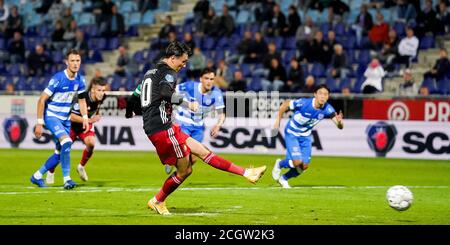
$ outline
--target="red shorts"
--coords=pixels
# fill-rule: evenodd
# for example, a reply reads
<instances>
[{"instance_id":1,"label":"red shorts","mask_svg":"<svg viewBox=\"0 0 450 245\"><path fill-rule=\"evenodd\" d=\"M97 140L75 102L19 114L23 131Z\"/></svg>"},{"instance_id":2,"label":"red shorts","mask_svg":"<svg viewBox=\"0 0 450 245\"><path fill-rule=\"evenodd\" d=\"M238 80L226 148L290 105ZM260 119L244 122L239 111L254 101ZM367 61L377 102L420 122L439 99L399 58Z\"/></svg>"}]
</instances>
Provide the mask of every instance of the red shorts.
<instances>
[{"instance_id":1,"label":"red shorts","mask_svg":"<svg viewBox=\"0 0 450 245\"><path fill-rule=\"evenodd\" d=\"M80 138L83 142L86 137L91 136L95 137L95 132L94 127L92 123L89 123L89 131L86 133L84 133L84 131L82 128L77 130L72 127L70 131L70 137L74 142L77 137Z\"/></svg>"},{"instance_id":2,"label":"red shorts","mask_svg":"<svg viewBox=\"0 0 450 245\"><path fill-rule=\"evenodd\" d=\"M189 137L188 135L182 132L180 126L176 124L173 124L172 127L166 130L160 131L149 136L148 137L155 147L158 155L160 159L163 164L175 165L178 159L188 156L190 153L190 148L186 145L186 141Z\"/></svg>"}]
</instances>

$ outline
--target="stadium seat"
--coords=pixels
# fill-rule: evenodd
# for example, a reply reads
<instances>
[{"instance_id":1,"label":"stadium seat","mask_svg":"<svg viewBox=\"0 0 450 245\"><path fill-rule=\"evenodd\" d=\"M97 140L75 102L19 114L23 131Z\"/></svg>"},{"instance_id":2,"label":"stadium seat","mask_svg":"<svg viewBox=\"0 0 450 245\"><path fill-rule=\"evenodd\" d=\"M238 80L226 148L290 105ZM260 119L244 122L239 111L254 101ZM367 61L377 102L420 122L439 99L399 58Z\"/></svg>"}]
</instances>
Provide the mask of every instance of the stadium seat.
<instances>
[{"instance_id":1,"label":"stadium seat","mask_svg":"<svg viewBox=\"0 0 450 245\"><path fill-rule=\"evenodd\" d=\"M130 13L137 11L138 8L137 7L136 3L132 1L125 1L121 3L119 7L119 11L121 14Z\"/></svg>"},{"instance_id":2,"label":"stadium seat","mask_svg":"<svg viewBox=\"0 0 450 245\"><path fill-rule=\"evenodd\" d=\"M438 93L438 90L435 80L431 78L428 78L426 79L422 82L421 87L427 87L430 93L430 94L434 94Z\"/></svg>"},{"instance_id":3,"label":"stadium seat","mask_svg":"<svg viewBox=\"0 0 450 245\"><path fill-rule=\"evenodd\" d=\"M437 88L437 92L440 94L446 95L447 94L450 92L450 81L447 79L441 79L443 80L439 80L436 82Z\"/></svg>"},{"instance_id":4,"label":"stadium seat","mask_svg":"<svg viewBox=\"0 0 450 245\"><path fill-rule=\"evenodd\" d=\"M128 26L132 26L141 24L141 20L142 16L140 12L134 12L136 13L131 13L128 18Z\"/></svg>"},{"instance_id":5,"label":"stadium seat","mask_svg":"<svg viewBox=\"0 0 450 245\"><path fill-rule=\"evenodd\" d=\"M325 70L324 66L320 63L314 63L312 66L310 73L312 75L316 78L323 77L325 77Z\"/></svg>"},{"instance_id":6,"label":"stadium seat","mask_svg":"<svg viewBox=\"0 0 450 245\"><path fill-rule=\"evenodd\" d=\"M422 37L421 41L420 39L419 49L425 49L434 48L435 46L435 41L433 36L427 36L429 35Z\"/></svg>"},{"instance_id":7,"label":"stadium seat","mask_svg":"<svg viewBox=\"0 0 450 245\"><path fill-rule=\"evenodd\" d=\"M142 17L141 24L146 25L151 25L155 23L155 19L154 14L152 10L147 10Z\"/></svg>"},{"instance_id":8,"label":"stadium seat","mask_svg":"<svg viewBox=\"0 0 450 245\"><path fill-rule=\"evenodd\" d=\"M248 89L249 91L253 91L257 92L262 90L262 87L261 78L257 76L253 76L249 84Z\"/></svg>"}]
</instances>

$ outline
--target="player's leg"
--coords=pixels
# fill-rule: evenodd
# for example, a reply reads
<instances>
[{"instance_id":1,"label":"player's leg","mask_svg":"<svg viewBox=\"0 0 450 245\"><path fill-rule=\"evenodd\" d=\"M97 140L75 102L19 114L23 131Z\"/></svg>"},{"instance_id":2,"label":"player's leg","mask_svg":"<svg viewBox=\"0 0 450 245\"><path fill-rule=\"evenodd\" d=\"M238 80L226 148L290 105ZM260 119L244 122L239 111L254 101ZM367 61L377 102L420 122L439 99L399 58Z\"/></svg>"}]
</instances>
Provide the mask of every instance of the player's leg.
<instances>
[{"instance_id":1,"label":"player's leg","mask_svg":"<svg viewBox=\"0 0 450 245\"><path fill-rule=\"evenodd\" d=\"M301 154L299 150L300 149L300 145L296 136L293 135L288 133L285 133L286 155L287 156L283 159L277 159L274 165L272 172L272 176L275 181L279 180L281 176L281 172L283 168L295 168L294 162L296 159L300 159L299 156Z\"/></svg>"},{"instance_id":2,"label":"player's leg","mask_svg":"<svg viewBox=\"0 0 450 245\"><path fill-rule=\"evenodd\" d=\"M175 165L177 170L167 178L159 192L148 202L148 206L160 214L166 215L170 214L165 205L165 199L182 184L185 179L192 173L192 166L189 159L190 151L189 147L186 146L185 141L188 136L175 127L170 128L170 129L156 133L149 138L155 147L162 163L171 165Z\"/></svg>"},{"instance_id":3,"label":"player's leg","mask_svg":"<svg viewBox=\"0 0 450 245\"><path fill-rule=\"evenodd\" d=\"M91 135L82 138L85 145L85 148L82 155L82 160L81 158L80 162L77 167L77 171L79 175L81 180L86 181L88 181L88 177L86 172L85 167L88 161L91 157L94 151L95 143L95 136Z\"/></svg>"},{"instance_id":4,"label":"player's leg","mask_svg":"<svg viewBox=\"0 0 450 245\"><path fill-rule=\"evenodd\" d=\"M264 173L266 169L266 166L255 168L250 168L244 169L244 168L234 164L231 162L216 155L209 150L202 144L191 137L186 140L187 145L191 150L192 154L195 155L201 159L206 163L218 169L228 172L243 176L248 179L252 183L256 183Z\"/></svg>"},{"instance_id":5,"label":"player's leg","mask_svg":"<svg viewBox=\"0 0 450 245\"><path fill-rule=\"evenodd\" d=\"M59 141L53 155L50 156L47 160L45 164L47 169L48 168L49 168L46 176L46 183L49 184L54 184L54 172L56 167L59 163L60 159L60 148ZM54 167L49 167L52 166Z\"/></svg>"},{"instance_id":6,"label":"player's leg","mask_svg":"<svg viewBox=\"0 0 450 245\"><path fill-rule=\"evenodd\" d=\"M191 133L190 136L197 141L201 143L203 141L205 128L201 127L198 127L194 129L190 131L192 132ZM194 164L198 159L198 157L192 154L191 155L191 159L190 159L192 164Z\"/></svg>"},{"instance_id":7,"label":"player's leg","mask_svg":"<svg viewBox=\"0 0 450 245\"><path fill-rule=\"evenodd\" d=\"M41 168L37 171L31 176L30 181L40 187L46 187L43 179L43 175L50 169L54 169L57 165L60 159L60 154L55 154L58 150L60 153L60 144L57 138L66 131L59 129L63 128L60 119L49 117L51 118L45 118L45 124L47 129L49 129L53 136L53 139L55 143L55 153L50 156Z\"/></svg>"},{"instance_id":8,"label":"player's leg","mask_svg":"<svg viewBox=\"0 0 450 245\"><path fill-rule=\"evenodd\" d=\"M63 126L64 132L57 134L61 147L61 151L60 158L64 184L64 189L72 189L77 186L75 182L71 180L70 173L70 154L73 141L72 140L70 136L70 124L71 126L70 120L68 120L66 121L61 122L62 126ZM58 131L62 131L61 129Z\"/></svg>"},{"instance_id":9,"label":"player's leg","mask_svg":"<svg viewBox=\"0 0 450 245\"><path fill-rule=\"evenodd\" d=\"M300 151L300 156L298 156L298 152L293 153L290 158L293 158L292 163L295 166L290 168L290 170L280 177L279 181L278 181L283 188L290 188L288 181L289 179L297 177L301 174L308 168L311 156L311 137L309 136L307 137L299 137L298 139L298 143Z\"/></svg>"}]
</instances>

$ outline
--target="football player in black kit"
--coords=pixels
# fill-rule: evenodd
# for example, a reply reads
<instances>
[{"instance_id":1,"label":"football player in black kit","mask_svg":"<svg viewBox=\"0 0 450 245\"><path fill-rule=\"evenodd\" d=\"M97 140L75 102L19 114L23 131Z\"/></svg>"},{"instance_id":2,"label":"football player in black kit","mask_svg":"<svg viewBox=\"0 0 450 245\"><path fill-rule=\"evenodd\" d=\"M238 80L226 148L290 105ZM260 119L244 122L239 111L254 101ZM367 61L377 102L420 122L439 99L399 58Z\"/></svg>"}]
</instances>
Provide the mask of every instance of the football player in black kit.
<instances>
[{"instance_id":1,"label":"football player in black kit","mask_svg":"<svg viewBox=\"0 0 450 245\"><path fill-rule=\"evenodd\" d=\"M84 142L85 146L79 165L77 167L77 171L79 174L81 180L86 181L89 179L85 170L85 166L93 153L95 145L95 133L93 124L101 119L98 114L100 106L105 99L106 81L101 78L93 78L88 89L88 96L86 100L88 112L89 131L85 134L82 125L82 119L78 103L73 104L70 118L71 120L71 125L70 136L73 142L78 137ZM54 168L48 171L46 178L46 184L54 184Z\"/></svg>"},{"instance_id":2,"label":"football player in black kit","mask_svg":"<svg viewBox=\"0 0 450 245\"><path fill-rule=\"evenodd\" d=\"M170 213L165 204L165 200L192 172L192 164L190 160L190 153L201 159L206 163L216 168L232 173L243 176L252 183L256 183L265 172L266 166L255 168L243 168L214 154L202 144L181 131L179 124L172 123L172 105L179 105L183 103L189 103L185 106L196 112L198 108L198 102L185 102L181 94L176 93L175 89L177 81L176 73L186 66L191 50L186 44L176 41L169 44L161 61L156 64L154 68L146 72L142 81L129 100L129 108L133 108L140 94L140 102L142 110L144 130L148 137L155 147L162 164L168 164L176 167L176 171L172 175L167 178L159 192L147 202L149 207L161 215L169 215ZM125 117L130 117L130 109Z\"/></svg>"}]
</instances>

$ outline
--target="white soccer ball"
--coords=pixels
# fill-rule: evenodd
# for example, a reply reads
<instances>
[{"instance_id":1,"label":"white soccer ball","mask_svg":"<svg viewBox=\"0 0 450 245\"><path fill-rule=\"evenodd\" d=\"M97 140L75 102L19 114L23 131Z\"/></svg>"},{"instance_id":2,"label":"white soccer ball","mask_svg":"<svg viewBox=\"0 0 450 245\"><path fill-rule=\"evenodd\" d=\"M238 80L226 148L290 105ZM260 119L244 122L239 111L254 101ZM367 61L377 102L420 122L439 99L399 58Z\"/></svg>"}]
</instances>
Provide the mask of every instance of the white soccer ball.
<instances>
[{"instance_id":1,"label":"white soccer ball","mask_svg":"<svg viewBox=\"0 0 450 245\"><path fill-rule=\"evenodd\" d=\"M404 211L408 209L411 205L413 201L413 196L412 192L405 186L397 185L389 188L386 196L389 206L394 209L398 211Z\"/></svg>"}]
</instances>

